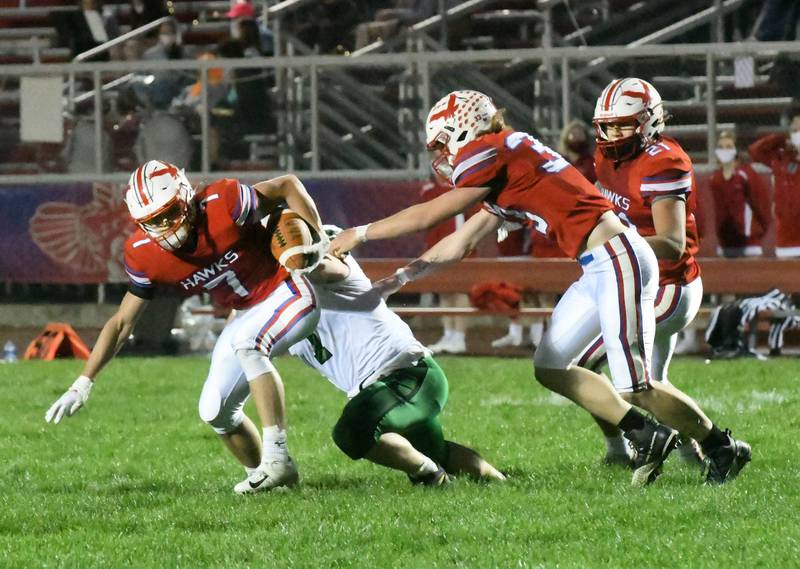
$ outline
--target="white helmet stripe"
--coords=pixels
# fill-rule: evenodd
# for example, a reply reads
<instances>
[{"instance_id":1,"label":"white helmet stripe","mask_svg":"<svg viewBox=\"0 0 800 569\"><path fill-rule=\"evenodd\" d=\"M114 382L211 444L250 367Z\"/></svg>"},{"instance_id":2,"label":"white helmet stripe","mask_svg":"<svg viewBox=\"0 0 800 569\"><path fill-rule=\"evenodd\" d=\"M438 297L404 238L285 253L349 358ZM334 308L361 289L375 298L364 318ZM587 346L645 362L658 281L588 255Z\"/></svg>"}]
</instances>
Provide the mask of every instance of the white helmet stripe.
<instances>
[{"instance_id":1,"label":"white helmet stripe","mask_svg":"<svg viewBox=\"0 0 800 569\"><path fill-rule=\"evenodd\" d=\"M144 172L147 162L138 168L136 174L135 180L136 190L139 200L142 205L147 205L149 201L148 197L145 191L145 181Z\"/></svg>"}]
</instances>

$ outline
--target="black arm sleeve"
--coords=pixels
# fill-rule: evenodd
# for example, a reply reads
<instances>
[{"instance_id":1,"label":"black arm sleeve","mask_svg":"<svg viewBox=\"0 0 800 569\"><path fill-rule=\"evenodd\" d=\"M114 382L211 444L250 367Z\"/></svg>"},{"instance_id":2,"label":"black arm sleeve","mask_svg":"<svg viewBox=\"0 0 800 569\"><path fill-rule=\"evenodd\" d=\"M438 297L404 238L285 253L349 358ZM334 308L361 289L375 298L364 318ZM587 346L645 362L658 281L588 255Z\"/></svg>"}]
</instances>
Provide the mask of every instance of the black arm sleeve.
<instances>
[{"instance_id":1,"label":"black arm sleeve","mask_svg":"<svg viewBox=\"0 0 800 569\"><path fill-rule=\"evenodd\" d=\"M129 282L128 287L128 292L142 299L147 300L152 300L155 295L155 291L154 287L142 287L137 285L132 282Z\"/></svg>"}]
</instances>

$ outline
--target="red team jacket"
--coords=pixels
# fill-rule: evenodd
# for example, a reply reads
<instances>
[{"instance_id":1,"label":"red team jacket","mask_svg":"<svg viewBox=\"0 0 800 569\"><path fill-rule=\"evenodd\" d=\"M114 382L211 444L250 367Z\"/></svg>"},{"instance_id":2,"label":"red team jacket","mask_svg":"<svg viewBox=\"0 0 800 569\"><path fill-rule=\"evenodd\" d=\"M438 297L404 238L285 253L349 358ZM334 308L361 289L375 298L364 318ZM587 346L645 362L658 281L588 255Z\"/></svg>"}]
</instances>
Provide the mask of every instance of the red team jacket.
<instances>
[{"instance_id":1,"label":"red team jacket","mask_svg":"<svg viewBox=\"0 0 800 569\"><path fill-rule=\"evenodd\" d=\"M726 180L723 175L722 168L716 170L710 179L709 187L714 199L716 231L719 245L724 248L744 248L750 246L759 246L771 220L769 189L759 174L754 171L751 166L745 164L734 168L730 179Z\"/></svg>"},{"instance_id":2,"label":"red team jacket","mask_svg":"<svg viewBox=\"0 0 800 569\"><path fill-rule=\"evenodd\" d=\"M775 191L774 197L776 226L776 247L800 247L800 195L800 164L795 149L787 145L786 136L781 134L767 136L753 143L749 148L749 153L754 161L763 163L771 168L773 174Z\"/></svg>"},{"instance_id":3,"label":"red team jacket","mask_svg":"<svg viewBox=\"0 0 800 569\"><path fill-rule=\"evenodd\" d=\"M642 236L656 235L651 208L653 200L659 196L686 196L686 250L678 261L659 260L660 286L668 284L689 284L701 274L695 258L699 248L699 240L695 215L696 206L695 183L691 161L678 143L670 137L662 136L659 142L649 146L634 158L618 163L603 156L598 149L595 154L596 171L602 193L611 201L617 214L624 220L635 226Z\"/></svg>"},{"instance_id":4,"label":"red team jacket","mask_svg":"<svg viewBox=\"0 0 800 569\"><path fill-rule=\"evenodd\" d=\"M528 134L504 129L498 133L484 135L466 145L456 156L452 180L455 187L490 187L491 191L484 199L484 208L505 220L523 224L556 241L561 249L573 259L577 256L587 237L597 224L600 216L613 208L599 191L562 157Z\"/></svg>"},{"instance_id":5,"label":"red team jacket","mask_svg":"<svg viewBox=\"0 0 800 569\"><path fill-rule=\"evenodd\" d=\"M193 251L168 252L152 241L139 228L127 240L124 247L125 269L131 282L131 292L145 298L151 298L154 285L171 286L187 297L207 291L217 305L237 309L248 308L262 301L289 275L270 254L270 238L257 218L257 196L253 188L232 179L222 179L208 186L194 197L199 207L196 221L197 243Z\"/></svg>"}]
</instances>

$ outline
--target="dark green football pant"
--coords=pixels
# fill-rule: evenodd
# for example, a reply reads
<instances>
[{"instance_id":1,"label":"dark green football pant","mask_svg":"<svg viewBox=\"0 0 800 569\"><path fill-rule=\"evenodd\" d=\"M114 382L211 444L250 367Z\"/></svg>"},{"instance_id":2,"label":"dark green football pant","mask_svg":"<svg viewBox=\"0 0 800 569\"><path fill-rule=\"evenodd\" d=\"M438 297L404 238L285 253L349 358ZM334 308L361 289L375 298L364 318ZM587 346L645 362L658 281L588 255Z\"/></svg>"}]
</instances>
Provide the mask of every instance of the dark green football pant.
<instances>
[{"instance_id":1,"label":"dark green football pant","mask_svg":"<svg viewBox=\"0 0 800 569\"><path fill-rule=\"evenodd\" d=\"M338 447L353 460L363 458L383 433L396 433L405 437L416 449L440 464L446 463L447 451L439 416L448 399L448 383L445 374L432 357L426 357L415 365L398 370L370 385L348 402L333 430L333 438Z\"/></svg>"}]
</instances>

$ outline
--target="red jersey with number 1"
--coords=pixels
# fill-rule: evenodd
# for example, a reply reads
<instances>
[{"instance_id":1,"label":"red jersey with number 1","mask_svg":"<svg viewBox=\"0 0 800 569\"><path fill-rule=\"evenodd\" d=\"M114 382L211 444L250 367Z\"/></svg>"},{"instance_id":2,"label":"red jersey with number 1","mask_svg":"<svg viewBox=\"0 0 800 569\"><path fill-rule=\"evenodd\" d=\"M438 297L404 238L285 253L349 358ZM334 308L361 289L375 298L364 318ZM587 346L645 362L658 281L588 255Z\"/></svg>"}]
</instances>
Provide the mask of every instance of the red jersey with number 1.
<instances>
[{"instance_id":1,"label":"red jersey with number 1","mask_svg":"<svg viewBox=\"0 0 800 569\"><path fill-rule=\"evenodd\" d=\"M523 224L556 241L563 252L574 259L581 250L587 237L597 224L603 213L613 208L594 186L560 155L526 133L507 130L497 133L483 135L466 145L456 156L452 180L455 187L490 187L491 191L484 199L484 208L507 221Z\"/></svg>"},{"instance_id":2,"label":"red jersey with number 1","mask_svg":"<svg viewBox=\"0 0 800 569\"><path fill-rule=\"evenodd\" d=\"M682 256L678 261L659 260L660 286L671 284L689 284L701 274L695 256L699 249L699 238L695 216L696 204L695 181L691 160L675 139L663 136L659 142L649 146L632 159L619 162L606 158L597 149L595 156L597 178L603 193L611 202L620 217L634 226L642 236L652 236L656 234L651 208L654 201L662 197L676 196L686 199L686 218L685 223L686 247Z\"/></svg>"},{"instance_id":3,"label":"red jersey with number 1","mask_svg":"<svg viewBox=\"0 0 800 569\"><path fill-rule=\"evenodd\" d=\"M270 238L257 216L257 195L253 188L232 179L222 179L208 186L195 196L198 211L196 221L197 243L193 251L166 251L139 229L126 241L124 251L126 271L133 286L142 290L159 284L173 287L186 296L208 292L215 303L221 306L238 309L248 308L264 300L289 275L270 254Z\"/></svg>"}]
</instances>

